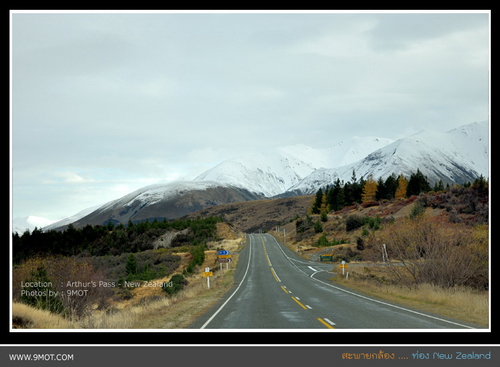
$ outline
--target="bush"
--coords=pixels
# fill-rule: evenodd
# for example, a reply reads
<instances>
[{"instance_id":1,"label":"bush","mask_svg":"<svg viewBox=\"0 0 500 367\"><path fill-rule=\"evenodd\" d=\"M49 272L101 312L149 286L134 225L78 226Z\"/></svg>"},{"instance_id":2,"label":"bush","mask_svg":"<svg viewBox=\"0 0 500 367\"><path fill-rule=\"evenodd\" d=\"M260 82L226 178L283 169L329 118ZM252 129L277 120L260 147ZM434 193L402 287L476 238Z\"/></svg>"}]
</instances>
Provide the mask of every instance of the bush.
<instances>
[{"instance_id":1,"label":"bush","mask_svg":"<svg viewBox=\"0 0 500 367\"><path fill-rule=\"evenodd\" d=\"M177 274L172 276L172 277L168 283L164 283L162 287L165 292L169 295L172 295L178 292L184 288L188 283L184 276L180 274Z\"/></svg>"},{"instance_id":2,"label":"bush","mask_svg":"<svg viewBox=\"0 0 500 367\"><path fill-rule=\"evenodd\" d=\"M202 265L204 261L205 257L205 246L203 245L199 245L197 246L190 251L192 258L184 272L187 274L195 272L194 271L196 266L198 265Z\"/></svg>"},{"instance_id":3,"label":"bush","mask_svg":"<svg viewBox=\"0 0 500 367\"><path fill-rule=\"evenodd\" d=\"M425 211L425 200L418 199L417 202L416 200L409 216L411 218L409 219L414 219L422 215Z\"/></svg>"},{"instance_id":4,"label":"bush","mask_svg":"<svg viewBox=\"0 0 500 367\"><path fill-rule=\"evenodd\" d=\"M320 233L323 232L323 227L320 221L318 221L320 220L316 221L314 225L314 229L316 233Z\"/></svg>"},{"instance_id":5,"label":"bush","mask_svg":"<svg viewBox=\"0 0 500 367\"><path fill-rule=\"evenodd\" d=\"M346 231L348 231L349 232L354 230L363 226L363 219L358 215L351 215L347 218L346 223Z\"/></svg>"},{"instance_id":6,"label":"bush","mask_svg":"<svg viewBox=\"0 0 500 367\"><path fill-rule=\"evenodd\" d=\"M379 216L375 217L366 216L363 220L363 223L368 225L369 228L375 231L376 230L380 229L381 219Z\"/></svg>"},{"instance_id":7,"label":"bush","mask_svg":"<svg viewBox=\"0 0 500 367\"><path fill-rule=\"evenodd\" d=\"M321 237L318 239L317 244L318 247L328 247L330 244L327 239L324 233L323 233Z\"/></svg>"},{"instance_id":8,"label":"bush","mask_svg":"<svg viewBox=\"0 0 500 367\"><path fill-rule=\"evenodd\" d=\"M41 266L31 273L31 277L24 282L30 285L30 283L39 284L38 286L28 288L29 292L21 295L21 302L39 309L45 309L54 313L61 313L65 310L62 302L52 287L52 281L47 277L47 272L43 266Z\"/></svg>"},{"instance_id":9,"label":"bush","mask_svg":"<svg viewBox=\"0 0 500 367\"><path fill-rule=\"evenodd\" d=\"M364 250L365 246L364 244L364 240L362 238L358 237L356 240L356 244L357 244L356 246L357 250L361 251Z\"/></svg>"},{"instance_id":10,"label":"bush","mask_svg":"<svg viewBox=\"0 0 500 367\"><path fill-rule=\"evenodd\" d=\"M384 254L384 245L389 259L400 265L386 267L399 282L410 287L424 283L433 284L445 288L450 288L456 286L469 286L479 289L488 288L488 226L474 228L452 223L433 220L424 216L419 216L414 219L405 218L383 228L376 236L371 236L365 246L365 253L371 253L372 259L378 261Z\"/></svg>"}]
</instances>

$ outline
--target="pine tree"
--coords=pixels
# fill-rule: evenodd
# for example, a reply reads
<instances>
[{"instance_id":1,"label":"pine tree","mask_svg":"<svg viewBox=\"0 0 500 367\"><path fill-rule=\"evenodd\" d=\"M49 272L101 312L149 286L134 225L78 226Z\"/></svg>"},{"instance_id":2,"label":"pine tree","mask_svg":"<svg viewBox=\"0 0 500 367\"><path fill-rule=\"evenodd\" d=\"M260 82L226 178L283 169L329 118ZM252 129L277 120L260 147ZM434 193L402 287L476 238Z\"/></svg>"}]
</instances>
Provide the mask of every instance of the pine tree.
<instances>
[{"instance_id":1,"label":"pine tree","mask_svg":"<svg viewBox=\"0 0 500 367\"><path fill-rule=\"evenodd\" d=\"M314 214L319 214L320 212L323 199L323 190L320 188L317 192L312 206L311 213Z\"/></svg>"},{"instance_id":2,"label":"pine tree","mask_svg":"<svg viewBox=\"0 0 500 367\"><path fill-rule=\"evenodd\" d=\"M344 205L344 196L343 189L341 183L339 179L337 179L333 187L328 190L327 196L327 200L331 210L336 211L341 209Z\"/></svg>"},{"instance_id":3,"label":"pine tree","mask_svg":"<svg viewBox=\"0 0 500 367\"><path fill-rule=\"evenodd\" d=\"M130 253L126 263L126 271L127 279L131 279L130 277L137 274L138 270L138 266L136 258L134 254L132 253Z\"/></svg>"},{"instance_id":4,"label":"pine tree","mask_svg":"<svg viewBox=\"0 0 500 367\"><path fill-rule=\"evenodd\" d=\"M435 192L445 191L444 190L444 184L442 180L439 180L439 181L435 183L433 190Z\"/></svg>"},{"instance_id":5,"label":"pine tree","mask_svg":"<svg viewBox=\"0 0 500 367\"><path fill-rule=\"evenodd\" d=\"M379 178L377 182L377 189L375 199L378 200L382 200L387 198L388 194L387 189L385 183L382 179L383 178Z\"/></svg>"},{"instance_id":6,"label":"pine tree","mask_svg":"<svg viewBox=\"0 0 500 367\"><path fill-rule=\"evenodd\" d=\"M412 174L408 183L406 194L407 198L413 195L418 195L422 192L429 192L431 189L430 185L427 179L419 169L418 168L416 174Z\"/></svg>"}]
</instances>

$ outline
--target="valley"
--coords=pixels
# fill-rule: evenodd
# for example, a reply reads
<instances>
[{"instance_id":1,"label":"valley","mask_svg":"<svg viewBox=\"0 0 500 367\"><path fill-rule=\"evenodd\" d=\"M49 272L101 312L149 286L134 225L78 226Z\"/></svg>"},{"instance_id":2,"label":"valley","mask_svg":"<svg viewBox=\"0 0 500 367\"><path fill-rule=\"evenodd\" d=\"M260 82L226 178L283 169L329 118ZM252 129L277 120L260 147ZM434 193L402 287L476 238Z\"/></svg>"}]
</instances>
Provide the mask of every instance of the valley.
<instances>
[{"instance_id":1,"label":"valley","mask_svg":"<svg viewBox=\"0 0 500 367\"><path fill-rule=\"evenodd\" d=\"M241 265L241 254L248 252L249 236L253 232L253 246L258 246L259 232L266 232L306 264L305 271L312 269L328 284L345 289L353 289L357 292L422 311L440 314L479 327L488 327L488 220L479 215L479 203L485 199L473 186L469 188L451 188L440 193L426 193L403 200L393 200L376 203L351 205L330 213L325 217L309 214L314 196L263 200L216 206L193 213L187 219L218 217L217 234L206 245L202 262L195 266L190 274L185 272L194 256L190 255L191 245L155 249L164 261L171 256L178 256L170 275L141 279L146 273L130 283L139 286L111 289L115 292L101 293L102 306L89 310L84 317L74 319L69 328L196 328L196 321L233 293L237 277L245 267ZM408 273L394 272L393 268L385 266L377 244L392 233L395 225L403 235L410 227L426 229L431 236L444 237L463 243L464 250L475 259L466 266L474 272L460 275L455 268L444 269L445 273L455 274L456 285L452 287L433 286L425 279L412 285ZM149 284L172 284L172 274L185 274L187 283L179 293L168 296L162 288ZM25 304L15 302L16 327L32 327L47 328L28 321L33 310L27 312ZM216 262L218 249L229 250L233 255L233 261L227 270ZM202 273L207 266L214 271L210 290ZM361 218L357 227L349 230L345 226L352 217ZM338 266L343 260L348 264L348 280ZM411 295L417 295L420 288L425 289L426 298L415 299ZM284 273L276 268L276 276L283 281ZM389 247L389 256L397 258L398 254ZM322 262L322 255L331 255L330 259ZM266 239L266 248L276 245ZM444 251L445 242L435 242ZM471 204L477 208L475 212L470 210ZM314 327L325 326L319 321ZM316 223L321 223L321 230L317 228ZM292 307L288 314L295 314ZM473 299L479 304L471 304ZM428 260L436 259L437 254Z\"/></svg>"},{"instance_id":2,"label":"valley","mask_svg":"<svg viewBox=\"0 0 500 367\"><path fill-rule=\"evenodd\" d=\"M126 225L129 221L136 222L147 220L172 220L210 207L247 201L314 195L319 189L339 183L345 185L354 181L385 180L392 176L409 178L419 170L432 186L438 184L449 185L469 183L480 177L489 178L489 124L485 122L475 122L444 133L423 131L395 141L376 137L356 137L336 144L329 148L315 148L303 145L296 145L272 148L253 155L231 158L207 170L191 181L173 181L146 186L108 203L83 210L75 215L42 227L46 230L66 228L71 222L76 228L87 225L105 225L109 222ZM17 233L24 231L15 223ZM19 225L29 226L24 220Z\"/></svg>"},{"instance_id":3,"label":"valley","mask_svg":"<svg viewBox=\"0 0 500 367\"><path fill-rule=\"evenodd\" d=\"M147 186L105 204L85 210L64 220L29 230L15 230L12 239L14 323L16 328L54 328L37 322L34 313L44 312L62 319L54 325L69 323L71 328L186 328L226 297L243 276L239 262L242 255L247 268L251 265L265 269L265 262L255 265L249 260L251 252L271 263L270 248L284 271L272 269L271 274L277 282L283 277L300 282L286 261L305 262L306 277L317 277L329 288L342 288L341 293L329 294L323 302L347 294L350 287L396 303L406 302L413 308L435 311L480 327L489 327L489 178L488 124L474 123L441 135L425 131L396 141L373 138L357 138L329 149L317 149L301 145L277 148L253 156L230 159L208 170L194 180L161 183ZM421 303L411 297L422 289L433 289L437 296ZM330 317L317 315L321 322L301 321L300 328L325 326ZM224 265L216 258L219 250L231 251L232 260ZM480 303L448 302L463 292ZM47 223L41 218L29 217L18 224ZM214 271L209 280L203 276L207 267ZM344 327L360 328L345 318ZM285 314L296 315L284 301ZM434 327L416 320L418 327ZM256 308L266 309L271 305L257 304ZM271 300L275 291L266 288ZM22 284L39 284L28 289ZM393 328L403 327L401 319ZM311 299L324 297L311 293ZM287 323L278 323L273 327L283 327Z\"/></svg>"}]
</instances>

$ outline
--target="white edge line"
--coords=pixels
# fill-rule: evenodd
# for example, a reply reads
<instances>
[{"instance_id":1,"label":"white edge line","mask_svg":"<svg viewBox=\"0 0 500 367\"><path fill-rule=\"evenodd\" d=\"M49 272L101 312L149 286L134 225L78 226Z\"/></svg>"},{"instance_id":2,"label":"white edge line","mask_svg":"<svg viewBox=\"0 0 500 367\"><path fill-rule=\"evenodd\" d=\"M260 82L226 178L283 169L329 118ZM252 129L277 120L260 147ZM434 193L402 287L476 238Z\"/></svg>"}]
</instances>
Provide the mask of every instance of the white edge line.
<instances>
[{"instance_id":1,"label":"white edge line","mask_svg":"<svg viewBox=\"0 0 500 367\"><path fill-rule=\"evenodd\" d=\"M408 312L434 319L443 322L456 325L462 327L470 329L476 329L473 327L447 320L434 316L423 313L392 304L382 301L365 296L349 291L333 285L311 276L315 280L321 283L333 288L352 295L371 301L388 306ZM278 247L286 258L289 258L285 253L274 236L270 236L275 240L278 245ZM291 264L304 274L307 275L307 274L290 261Z\"/></svg>"},{"instance_id":2,"label":"white edge line","mask_svg":"<svg viewBox=\"0 0 500 367\"><path fill-rule=\"evenodd\" d=\"M252 254L252 247L250 242L249 244L249 257L246 270L244 275L238 286L234 292L231 295L221 306L205 323L200 329L205 329L206 327L215 317L225 306L236 293L238 291L242 284L245 279L248 272Z\"/></svg>"}]
</instances>

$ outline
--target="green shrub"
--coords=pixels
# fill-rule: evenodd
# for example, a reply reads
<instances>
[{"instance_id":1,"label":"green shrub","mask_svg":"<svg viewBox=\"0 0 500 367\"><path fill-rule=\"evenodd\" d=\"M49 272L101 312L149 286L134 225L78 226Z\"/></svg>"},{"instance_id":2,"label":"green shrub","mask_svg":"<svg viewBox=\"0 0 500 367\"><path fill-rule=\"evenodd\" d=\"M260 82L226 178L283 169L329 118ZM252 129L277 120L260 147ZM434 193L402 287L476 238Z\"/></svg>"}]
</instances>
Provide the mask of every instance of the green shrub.
<instances>
[{"instance_id":1,"label":"green shrub","mask_svg":"<svg viewBox=\"0 0 500 367\"><path fill-rule=\"evenodd\" d=\"M52 281L48 278L46 269L42 266L41 266L31 273L31 278L26 280L24 284L36 284L35 286L26 287L26 292L21 294L21 302L36 308L47 310L54 313L64 313L64 306L61 300L52 286Z\"/></svg>"},{"instance_id":2,"label":"green shrub","mask_svg":"<svg viewBox=\"0 0 500 367\"><path fill-rule=\"evenodd\" d=\"M316 233L320 233L323 232L323 227L320 221L318 221L320 220L316 221L314 225L314 229Z\"/></svg>"},{"instance_id":3,"label":"green shrub","mask_svg":"<svg viewBox=\"0 0 500 367\"><path fill-rule=\"evenodd\" d=\"M364 223L363 222L363 218L358 215L351 215L347 218L346 223L346 231L348 231L349 232L361 227Z\"/></svg>"},{"instance_id":4,"label":"green shrub","mask_svg":"<svg viewBox=\"0 0 500 367\"><path fill-rule=\"evenodd\" d=\"M184 276L180 274L177 274L173 275L169 282L162 284L162 288L168 295L172 295L178 292L184 288L188 283Z\"/></svg>"}]
</instances>

